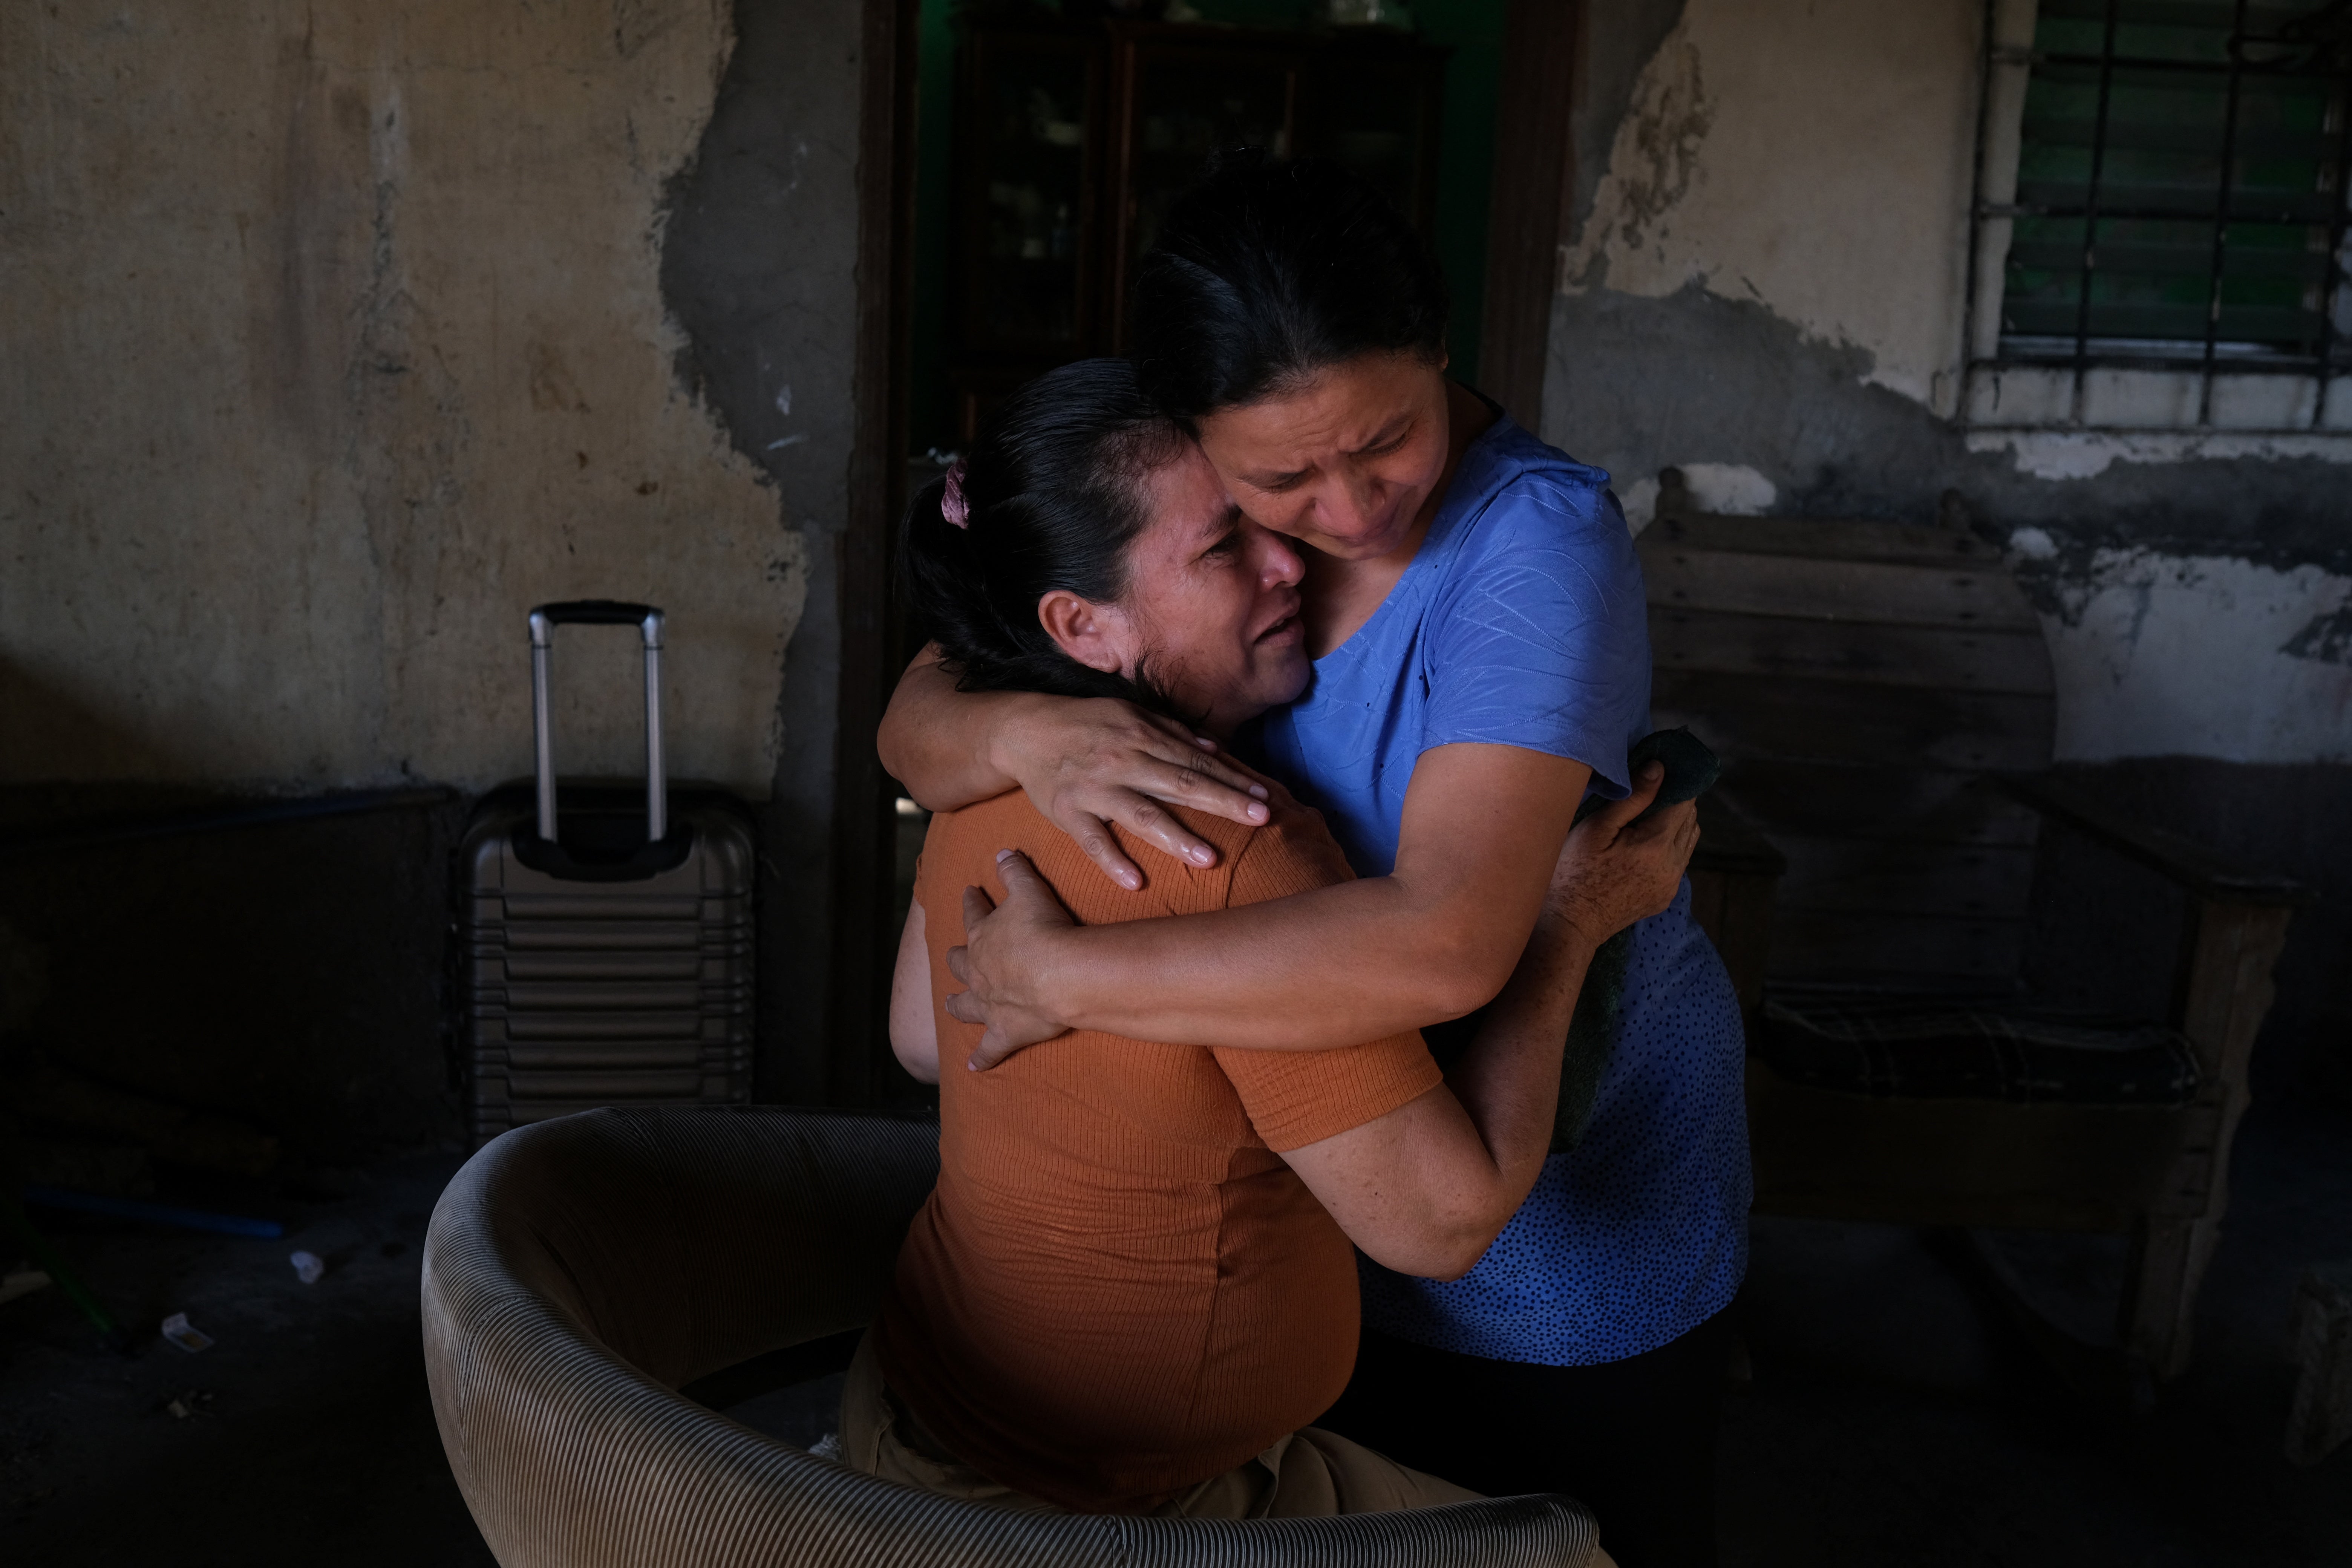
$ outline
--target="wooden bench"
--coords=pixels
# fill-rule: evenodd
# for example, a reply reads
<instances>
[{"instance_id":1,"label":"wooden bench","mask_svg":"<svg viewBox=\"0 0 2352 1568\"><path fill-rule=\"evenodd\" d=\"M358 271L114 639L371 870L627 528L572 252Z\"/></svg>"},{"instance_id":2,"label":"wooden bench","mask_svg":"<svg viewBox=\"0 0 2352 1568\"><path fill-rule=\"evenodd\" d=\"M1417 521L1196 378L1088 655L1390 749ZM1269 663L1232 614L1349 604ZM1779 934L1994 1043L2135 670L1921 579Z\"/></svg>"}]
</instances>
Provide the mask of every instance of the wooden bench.
<instances>
[{"instance_id":1,"label":"wooden bench","mask_svg":"<svg viewBox=\"0 0 2352 1568\"><path fill-rule=\"evenodd\" d=\"M2243 869L2190 842L2123 820L2091 795L2048 779L2056 719L2052 667L2040 620L2000 558L1950 504L1937 526L1700 515L1669 469L1655 521L1637 541L1648 584L1657 724L1689 724L1727 763L1694 876L1696 902L1750 1010L1749 1109L1759 1212L1935 1226L2117 1232L2132 1239L2115 1352L2142 1373L2168 1378L2187 1365L2195 1295L2227 1209L2230 1141L2247 1103L2247 1067L2293 908L2309 896L2288 879ZM2164 875L2188 892L2168 1023L2194 1052L2194 1097L2172 1105L2070 1101L2061 1082L2043 1100L1863 1092L1792 1081L1767 1062L1789 1009L1856 998L1894 1013L1955 1005L2028 1017L2038 1005L2022 983L2039 837L2050 819Z\"/></svg>"}]
</instances>

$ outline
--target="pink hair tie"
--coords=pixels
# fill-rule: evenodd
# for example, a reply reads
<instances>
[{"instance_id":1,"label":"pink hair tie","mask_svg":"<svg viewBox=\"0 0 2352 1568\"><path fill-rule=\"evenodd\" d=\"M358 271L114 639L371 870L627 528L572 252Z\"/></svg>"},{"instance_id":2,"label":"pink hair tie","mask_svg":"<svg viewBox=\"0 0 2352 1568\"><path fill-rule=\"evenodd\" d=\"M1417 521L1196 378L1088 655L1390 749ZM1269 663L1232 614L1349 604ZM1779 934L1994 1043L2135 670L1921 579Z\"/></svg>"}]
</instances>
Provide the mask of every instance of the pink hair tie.
<instances>
[{"instance_id":1,"label":"pink hair tie","mask_svg":"<svg viewBox=\"0 0 2352 1568\"><path fill-rule=\"evenodd\" d=\"M940 506L943 520L958 529L969 529L969 504L962 489L962 480L965 471L965 464L959 460L949 468L945 477L945 486Z\"/></svg>"}]
</instances>

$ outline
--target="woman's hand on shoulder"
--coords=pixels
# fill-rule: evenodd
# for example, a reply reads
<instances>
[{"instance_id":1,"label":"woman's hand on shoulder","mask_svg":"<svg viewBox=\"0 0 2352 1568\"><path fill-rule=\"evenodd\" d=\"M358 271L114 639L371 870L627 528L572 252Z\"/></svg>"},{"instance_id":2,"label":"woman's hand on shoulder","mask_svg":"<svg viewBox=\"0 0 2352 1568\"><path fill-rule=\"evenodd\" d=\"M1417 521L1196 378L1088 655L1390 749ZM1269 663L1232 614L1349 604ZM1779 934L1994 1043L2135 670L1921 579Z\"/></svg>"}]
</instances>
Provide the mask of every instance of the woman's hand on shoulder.
<instances>
[{"instance_id":1,"label":"woman's hand on shoulder","mask_svg":"<svg viewBox=\"0 0 2352 1568\"><path fill-rule=\"evenodd\" d=\"M1559 934L1572 932L1593 947L1636 921L1662 912L1672 903L1699 837L1695 801L1670 805L1640 821L1634 820L1654 797L1665 776L1663 766L1650 763L1628 796L1597 811L1571 829L1556 865L1540 924Z\"/></svg>"},{"instance_id":2,"label":"woman's hand on shoulder","mask_svg":"<svg viewBox=\"0 0 2352 1568\"><path fill-rule=\"evenodd\" d=\"M1186 829L1166 805L1183 805L1254 826L1269 820L1267 784L1181 723L1111 699L1057 699L1027 705L994 736L995 765L1019 784L1037 811L1077 843L1085 854L1119 886L1134 890L1145 886L1142 872L1120 849L1110 827L1113 824L1182 861L1202 868L1216 864L1216 849Z\"/></svg>"},{"instance_id":3,"label":"woman's hand on shoulder","mask_svg":"<svg viewBox=\"0 0 2352 1568\"><path fill-rule=\"evenodd\" d=\"M966 943L950 948L946 959L952 976L968 987L943 999L946 1012L961 1021L984 1026L984 1034L966 1063L971 1070L982 1072L1024 1049L1066 1031L1042 1001L1053 963L1055 938L1076 928L1076 922L1024 855L1007 848L997 853L997 872L1006 895L1000 904L982 888L967 886L962 896Z\"/></svg>"}]
</instances>

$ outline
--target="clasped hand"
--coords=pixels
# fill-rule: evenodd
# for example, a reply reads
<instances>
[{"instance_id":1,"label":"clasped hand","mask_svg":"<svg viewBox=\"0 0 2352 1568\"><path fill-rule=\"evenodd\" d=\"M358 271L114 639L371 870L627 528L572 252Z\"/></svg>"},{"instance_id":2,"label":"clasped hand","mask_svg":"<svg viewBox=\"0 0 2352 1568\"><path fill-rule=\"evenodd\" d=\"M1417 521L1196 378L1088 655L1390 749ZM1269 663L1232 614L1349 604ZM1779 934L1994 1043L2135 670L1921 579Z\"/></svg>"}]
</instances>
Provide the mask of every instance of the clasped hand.
<instances>
[{"instance_id":1,"label":"clasped hand","mask_svg":"<svg viewBox=\"0 0 2352 1568\"><path fill-rule=\"evenodd\" d=\"M1695 801L1668 805L1638 821L1665 779L1664 766L1654 761L1646 765L1627 797L1600 808L1572 828L1559 856L1537 931L1572 935L1594 948L1618 931L1670 907L1700 837Z\"/></svg>"}]
</instances>

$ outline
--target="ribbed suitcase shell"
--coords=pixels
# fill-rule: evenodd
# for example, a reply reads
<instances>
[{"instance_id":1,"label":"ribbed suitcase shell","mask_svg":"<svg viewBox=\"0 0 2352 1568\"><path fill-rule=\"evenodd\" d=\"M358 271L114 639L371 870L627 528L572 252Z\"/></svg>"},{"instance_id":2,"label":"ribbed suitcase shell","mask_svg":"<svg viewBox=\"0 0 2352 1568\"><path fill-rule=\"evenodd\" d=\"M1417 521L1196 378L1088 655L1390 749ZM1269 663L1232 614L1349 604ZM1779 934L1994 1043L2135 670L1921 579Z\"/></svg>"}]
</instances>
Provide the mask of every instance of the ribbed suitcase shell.
<instances>
[{"instance_id":1,"label":"ribbed suitcase shell","mask_svg":"<svg viewBox=\"0 0 2352 1568\"><path fill-rule=\"evenodd\" d=\"M673 814L677 827L691 830L691 847L679 866L639 880L569 881L531 868L517 857L517 836L532 832L535 816L526 785L496 792L479 807L460 845L458 1047L466 1069L468 1118L477 1148L512 1126L602 1106L745 1102L750 1096L752 1045L754 849L748 819L725 800L682 794ZM564 812L572 815L573 792L565 790Z\"/></svg>"}]
</instances>

